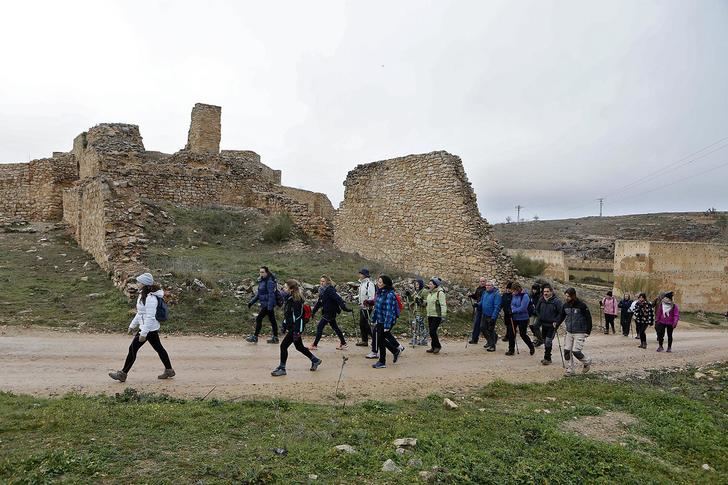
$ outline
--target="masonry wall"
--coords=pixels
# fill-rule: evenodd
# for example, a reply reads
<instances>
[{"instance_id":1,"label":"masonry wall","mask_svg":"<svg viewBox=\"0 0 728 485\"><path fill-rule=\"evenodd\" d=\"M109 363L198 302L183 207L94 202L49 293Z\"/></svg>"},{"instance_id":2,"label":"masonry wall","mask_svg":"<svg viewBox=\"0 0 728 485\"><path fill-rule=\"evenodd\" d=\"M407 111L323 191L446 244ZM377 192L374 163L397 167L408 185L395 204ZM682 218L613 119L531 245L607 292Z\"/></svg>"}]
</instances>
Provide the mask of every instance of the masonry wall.
<instances>
[{"instance_id":1,"label":"masonry wall","mask_svg":"<svg viewBox=\"0 0 728 485\"><path fill-rule=\"evenodd\" d=\"M513 256L520 254L530 259L544 262L547 265L544 271L543 276L565 282L569 282L569 269L566 263L565 256L563 251L524 249L508 249L506 253L513 257Z\"/></svg>"},{"instance_id":2,"label":"masonry wall","mask_svg":"<svg viewBox=\"0 0 728 485\"><path fill-rule=\"evenodd\" d=\"M199 103L194 105L192 112L190 128L188 134L188 142L185 149L194 153L199 153L218 154L220 145L221 133L221 107Z\"/></svg>"},{"instance_id":3,"label":"masonry wall","mask_svg":"<svg viewBox=\"0 0 728 485\"><path fill-rule=\"evenodd\" d=\"M691 243L617 240L615 244L614 266L615 286L618 292L628 291L633 293L639 290L634 285L643 285L642 291L648 291L653 298L660 291L674 291L676 303L684 310L691 311L725 312L728 308L728 244Z\"/></svg>"},{"instance_id":4,"label":"masonry wall","mask_svg":"<svg viewBox=\"0 0 728 485\"><path fill-rule=\"evenodd\" d=\"M297 201L306 204L311 212L318 216L333 220L335 214L335 210L331 202L325 194L285 186L281 186L280 191Z\"/></svg>"},{"instance_id":5,"label":"masonry wall","mask_svg":"<svg viewBox=\"0 0 728 485\"><path fill-rule=\"evenodd\" d=\"M334 242L339 249L396 266L402 270L428 277L437 275L450 281L469 284L480 274L501 281L514 277L512 263L500 245L493 239L489 224L480 216L475 195L465 174L460 157L441 151L386 160L357 166L346 178L344 199L336 215L334 227Z\"/></svg>"}]
</instances>

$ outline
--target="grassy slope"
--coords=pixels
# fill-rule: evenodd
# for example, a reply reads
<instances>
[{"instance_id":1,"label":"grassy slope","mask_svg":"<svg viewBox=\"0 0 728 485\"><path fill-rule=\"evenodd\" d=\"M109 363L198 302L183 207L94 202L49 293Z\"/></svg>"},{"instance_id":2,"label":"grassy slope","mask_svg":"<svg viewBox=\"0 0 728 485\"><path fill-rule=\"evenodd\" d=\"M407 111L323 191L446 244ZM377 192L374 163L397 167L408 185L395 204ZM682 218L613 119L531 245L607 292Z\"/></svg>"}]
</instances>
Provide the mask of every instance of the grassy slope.
<instances>
[{"instance_id":1,"label":"grassy slope","mask_svg":"<svg viewBox=\"0 0 728 485\"><path fill-rule=\"evenodd\" d=\"M716 368L722 373L712 381L694 379L690 372L655 374L646 379L613 382L594 376L565 379L546 384L514 385L497 382L458 400L460 408L451 412L443 408L441 396L389 404L371 401L351 407L302 404L279 400L250 402L184 401L157 396L137 395L130 389L115 397L44 399L0 393L0 437L3 452L0 461L0 481L12 483L38 483L56 478L80 483L92 478L118 482L191 483L223 483L233 481L247 483L306 483L310 474L318 475L318 482L413 483L420 471L440 467L434 477L444 483L726 483L728 479L728 402L724 388L728 382L728 365ZM620 411L634 415L639 421L629 427L629 434L613 443L600 442L562 431L559 424L607 411ZM391 441L401 437L416 437L419 441L412 455L398 456ZM393 459L404 471L391 475L380 471L385 459ZM342 443L358 448L355 454L341 454L332 449ZM287 456L276 456L274 448L286 448ZM407 466L410 458L421 460L422 465ZM702 463L710 464L716 471L702 471Z\"/></svg>"}]
</instances>

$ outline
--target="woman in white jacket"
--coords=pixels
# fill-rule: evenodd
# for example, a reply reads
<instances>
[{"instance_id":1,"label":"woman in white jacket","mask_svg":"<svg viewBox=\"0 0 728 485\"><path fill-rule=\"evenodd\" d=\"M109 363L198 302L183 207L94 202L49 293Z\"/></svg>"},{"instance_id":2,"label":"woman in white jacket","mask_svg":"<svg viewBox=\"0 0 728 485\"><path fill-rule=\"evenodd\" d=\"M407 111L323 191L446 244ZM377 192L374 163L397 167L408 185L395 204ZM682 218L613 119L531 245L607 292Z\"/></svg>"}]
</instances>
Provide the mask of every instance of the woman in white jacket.
<instances>
[{"instance_id":1,"label":"woman in white jacket","mask_svg":"<svg viewBox=\"0 0 728 485\"><path fill-rule=\"evenodd\" d=\"M165 367L164 372L157 378L166 379L175 376L175 372L172 368L169 357L160 340L159 335L160 324L156 318L156 312L159 300L164 297L164 293L160 286L155 284L152 276L149 272L136 277L137 282L141 285L136 307L137 312L128 329L128 333L134 335L124 366L121 370L108 373L112 379L124 382L136 358L137 353L147 340L158 354Z\"/></svg>"}]
</instances>

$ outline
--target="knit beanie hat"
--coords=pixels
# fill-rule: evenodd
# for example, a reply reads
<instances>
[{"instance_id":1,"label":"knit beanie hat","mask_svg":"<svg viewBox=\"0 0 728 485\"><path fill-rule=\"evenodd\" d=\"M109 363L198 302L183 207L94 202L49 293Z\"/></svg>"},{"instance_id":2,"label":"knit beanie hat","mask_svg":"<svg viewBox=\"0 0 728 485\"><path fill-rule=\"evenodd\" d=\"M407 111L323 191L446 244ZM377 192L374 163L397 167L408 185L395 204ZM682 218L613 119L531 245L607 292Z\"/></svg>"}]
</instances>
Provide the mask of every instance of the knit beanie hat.
<instances>
[{"instance_id":1,"label":"knit beanie hat","mask_svg":"<svg viewBox=\"0 0 728 485\"><path fill-rule=\"evenodd\" d=\"M669 298L667 299L672 300L674 295L672 291L671 291L664 294L664 298Z\"/></svg>"},{"instance_id":2,"label":"knit beanie hat","mask_svg":"<svg viewBox=\"0 0 728 485\"><path fill-rule=\"evenodd\" d=\"M441 279L437 277L433 277L430 281L436 286L434 287L440 287L442 283L442 281Z\"/></svg>"},{"instance_id":3,"label":"knit beanie hat","mask_svg":"<svg viewBox=\"0 0 728 485\"><path fill-rule=\"evenodd\" d=\"M416 286L418 291L424 288L424 282L423 280L418 278L417 280L416 278Z\"/></svg>"},{"instance_id":4,"label":"knit beanie hat","mask_svg":"<svg viewBox=\"0 0 728 485\"><path fill-rule=\"evenodd\" d=\"M145 286L150 286L154 284L153 276L149 273L143 273L136 278L136 281Z\"/></svg>"},{"instance_id":5,"label":"knit beanie hat","mask_svg":"<svg viewBox=\"0 0 728 485\"><path fill-rule=\"evenodd\" d=\"M360 274L366 278L368 278L370 277L370 273L368 269L367 268L363 268L359 271L359 275Z\"/></svg>"}]
</instances>

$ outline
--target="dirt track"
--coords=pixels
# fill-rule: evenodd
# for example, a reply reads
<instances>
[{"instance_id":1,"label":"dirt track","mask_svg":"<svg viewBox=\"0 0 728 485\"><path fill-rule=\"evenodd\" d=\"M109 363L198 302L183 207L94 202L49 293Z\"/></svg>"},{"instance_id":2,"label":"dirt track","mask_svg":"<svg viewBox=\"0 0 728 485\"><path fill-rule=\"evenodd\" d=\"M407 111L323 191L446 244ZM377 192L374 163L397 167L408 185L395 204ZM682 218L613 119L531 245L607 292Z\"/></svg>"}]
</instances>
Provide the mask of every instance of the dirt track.
<instances>
[{"instance_id":1,"label":"dirt track","mask_svg":"<svg viewBox=\"0 0 728 485\"><path fill-rule=\"evenodd\" d=\"M481 345L465 347L465 341L445 341L443 352L436 356L426 354L423 347L408 347L397 364L392 364L390 355L387 369L375 370L370 367L372 360L364 359L365 349L351 345L348 351L336 351L334 340L323 340L317 355L324 360L318 372L308 371L308 361L291 347L287 377L272 378L269 373L278 364L278 346L261 343L252 346L240 338L224 337L169 336L163 339L178 377L162 382L156 378L162 367L153 349L147 345L140 351L138 359L125 384L112 381L106 373L122 366L130 338L123 335L88 334L71 331L32 330L15 327L0 327L0 390L48 396L74 392L89 394L112 394L130 386L140 391L162 393L183 397L202 397L215 386L210 397L230 399L279 397L318 402L334 402L335 388L344 355L348 356L340 390L349 402L367 399L393 400L452 390L459 391L480 386L499 378L511 382L541 382L561 377L562 371L556 346L554 364L549 367L541 367L542 348L531 357L521 344L521 354L513 357L504 356L505 346L500 341L497 353L486 353ZM728 330L692 329L682 323L675 333L674 353L656 353L654 332L648 334L648 351L638 349L635 339L614 335L593 334L587 342L586 353L594 358L593 371L615 373L654 368L704 364L727 359Z\"/></svg>"}]
</instances>

